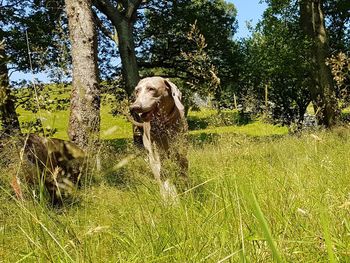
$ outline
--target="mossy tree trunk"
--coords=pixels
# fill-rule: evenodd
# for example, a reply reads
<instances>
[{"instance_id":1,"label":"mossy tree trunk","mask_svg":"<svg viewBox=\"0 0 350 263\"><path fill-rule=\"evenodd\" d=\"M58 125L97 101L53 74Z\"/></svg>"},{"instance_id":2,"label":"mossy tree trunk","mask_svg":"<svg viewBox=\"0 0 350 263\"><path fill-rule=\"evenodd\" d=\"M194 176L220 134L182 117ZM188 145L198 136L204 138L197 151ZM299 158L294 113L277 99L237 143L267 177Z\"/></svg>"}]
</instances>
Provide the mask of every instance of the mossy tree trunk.
<instances>
[{"instance_id":1,"label":"mossy tree trunk","mask_svg":"<svg viewBox=\"0 0 350 263\"><path fill-rule=\"evenodd\" d=\"M134 89L140 79L139 74L136 55L133 32L133 28L137 17L137 10L141 4L143 0L131 0L121 1L119 5L115 5L113 1L107 0L93 0L94 4L99 11L106 15L116 29L118 37L118 47L120 54L122 66L122 73L125 83L126 91L129 96L132 95Z\"/></svg>"},{"instance_id":2,"label":"mossy tree trunk","mask_svg":"<svg viewBox=\"0 0 350 263\"><path fill-rule=\"evenodd\" d=\"M92 9L92 0L65 0L68 19L69 24L70 38L72 49L73 75L73 85L71 97L71 105L68 132L70 140L76 143L82 148L86 148L89 144L97 141L99 137L100 123L100 95L97 60L97 38Z\"/></svg>"},{"instance_id":3,"label":"mossy tree trunk","mask_svg":"<svg viewBox=\"0 0 350 263\"><path fill-rule=\"evenodd\" d=\"M106 15L116 29L118 37L118 47L120 54L122 66L122 75L125 82L125 90L130 98L134 90L140 79L135 48L133 29L137 16L137 11L143 0L129 0L121 1L119 4L115 5L113 1L105 0L93 0L94 4L99 11ZM133 126L133 135L135 145L142 145L142 134L143 132L141 128ZM134 115L134 119L138 119L138 115Z\"/></svg>"},{"instance_id":4,"label":"mossy tree trunk","mask_svg":"<svg viewBox=\"0 0 350 263\"><path fill-rule=\"evenodd\" d=\"M122 19L116 26L118 34L119 49L121 58L122 64L123 77L125 81L126 91L129 96L133 93L134 89L140 80L139 73L136 56L135 52L133 32L133 22L129 20Z\"/></svg>"},{"instance_id":5,"label":"mossy tree trunk","mask_svg":"<svg viewBox=\"0 0 350 263\"><path fill-rule=\"evenodd\" d=\"M322 125L326 127L331 127L336 124L339 113L331 72L326 63L326 59L329 54L329 49L327 33L326 31L324 14L322 9L323 5L323 0L300 0L300 19L302 28L306 36L310 39L311 43L310 51L312 63L312 78L313 82L310 86L310 91L312 98L312 100L316 110L316 115L319 125Z\"/></svg>"},{"instance_id":6,"label":"mossy tree trunk","mask_svg":"<svg viewBox=\"0 0 350 263\"><path fill-rule=\"evenodd\" d=\"M0 119L2 127L2 131L0 133L7 136L11 136L20 133L20 126L17 114L16 115L15 100L11 93L9 81L9 77L7 65L7 59L5 49L5 44L0 41L0 115Z\"/></svg>"}]
</instances>

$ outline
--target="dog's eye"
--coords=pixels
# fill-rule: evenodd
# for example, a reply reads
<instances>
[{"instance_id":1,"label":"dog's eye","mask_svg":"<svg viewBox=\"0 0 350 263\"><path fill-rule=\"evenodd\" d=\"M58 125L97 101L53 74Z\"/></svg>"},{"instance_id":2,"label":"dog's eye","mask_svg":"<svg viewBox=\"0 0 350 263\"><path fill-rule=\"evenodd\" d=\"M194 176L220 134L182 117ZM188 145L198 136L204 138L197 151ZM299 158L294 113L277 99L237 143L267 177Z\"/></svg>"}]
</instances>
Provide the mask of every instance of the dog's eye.
<instances>
[{"instance_id":1,"label":"dog's eye","mask_svg":"<svg viewBox=\"0 0 350 263\"><path fill-rule=\"evenodd\" d=\"M155 88L153 87L147 87L147 90L150 91L155 91Z\"/></svg>"}]
</instances>

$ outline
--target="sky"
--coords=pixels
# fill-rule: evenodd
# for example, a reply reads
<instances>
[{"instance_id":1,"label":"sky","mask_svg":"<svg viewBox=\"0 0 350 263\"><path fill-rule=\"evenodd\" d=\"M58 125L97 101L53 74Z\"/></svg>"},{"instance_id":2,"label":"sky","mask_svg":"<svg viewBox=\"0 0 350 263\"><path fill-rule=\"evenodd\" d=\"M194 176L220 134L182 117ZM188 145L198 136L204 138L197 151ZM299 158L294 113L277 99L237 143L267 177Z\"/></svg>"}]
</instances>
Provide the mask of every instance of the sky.
<instances>
[{"instance_id":1,"label":"sky","mask_svg":"<svg viewBox=\"0 0 350 263\"><path fill-rule=\"evenodd\" d=\"M234 37L236 39L249 36L251 34L247 28L246 23L248 21L254 26L258 22L266 8L266 3L260 3L261 0L228 0L226 1L232 3L236 6L237 12L238 30ZM29 73L26 74L22 72L13 72L10 77L10 81L17 81L21 79L29 80L33 80L33 78L37 78L39 81L48 82L47 73L41 73L33 75Z\"/></svg>"},{"instance_id":2,"label":"sky","mask_svg":"<svg viewBox=\"0 0 350 263\"><path fill-rule=\"evenodd\" d=\"M266 3L260 3L261 0L228 0L227 2L233 3L236 7L237 11L238 29L238 30L234 37L236 39L249 36L250 34L249 30L247 29L246 22L249 21L254 26L257 24L267 6Z\"/></svg>"}]
</instances>

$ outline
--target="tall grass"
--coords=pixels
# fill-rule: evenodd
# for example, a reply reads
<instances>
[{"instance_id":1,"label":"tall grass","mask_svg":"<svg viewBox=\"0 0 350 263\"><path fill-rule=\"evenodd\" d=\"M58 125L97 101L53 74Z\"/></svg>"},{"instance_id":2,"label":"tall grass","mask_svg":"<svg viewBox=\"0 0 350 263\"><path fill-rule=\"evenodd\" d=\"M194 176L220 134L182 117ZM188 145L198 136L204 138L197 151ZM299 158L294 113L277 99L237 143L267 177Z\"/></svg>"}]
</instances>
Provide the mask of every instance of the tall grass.
<instances>
[{"instance_id":1,"label":"tall grass","mask_svg":"<svg viewBox=\"0 0 350 263\"><path fill-rule=\"evenodd\" d=\"M5 184L0 185L0 261L9 262L204 262L271 262L275 261L306 262L350 261L350 225L349 221L350 199L350 132L344 128L332 132L321 132L296 136L272 137L253 137L223 133L216 136L215 140L201 141L192 145L189 152L191 187L185 192L180 194L179 206L167 206L162 202L158 188L143 157L129 158L126 166L115 166L118 162L128 156L133 150L101 152L102 171L94 173L79 192L79 202L55 209L31 198L23 202L13 199ZM9 169L3 168L0 172L5 173Z\"/></svg>"}]
</instances>

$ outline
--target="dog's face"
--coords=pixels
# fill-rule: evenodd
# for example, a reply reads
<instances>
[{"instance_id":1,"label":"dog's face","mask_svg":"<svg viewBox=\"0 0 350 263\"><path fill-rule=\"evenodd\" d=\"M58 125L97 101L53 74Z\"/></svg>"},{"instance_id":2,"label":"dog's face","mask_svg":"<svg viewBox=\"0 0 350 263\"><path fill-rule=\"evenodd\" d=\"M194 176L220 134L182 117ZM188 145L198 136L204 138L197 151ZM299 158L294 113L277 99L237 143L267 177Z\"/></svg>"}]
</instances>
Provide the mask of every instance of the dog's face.
<instances>
[{"instance_id":1,"label":"dog's face","mask_svg":"<svg viewBox=\"0 0 350 263\"><path fill-rule=\"evenodd\" d=\"M169 85L168 81L160 77L149 77L141 80L135 88L135 99L134 103L130 106L130 110L135 113L138 113L143 121L149 121L156 112L166 113L171 111L174 106L174 101L171 94L171 88Z\"/></svg>"}]
</instances>

